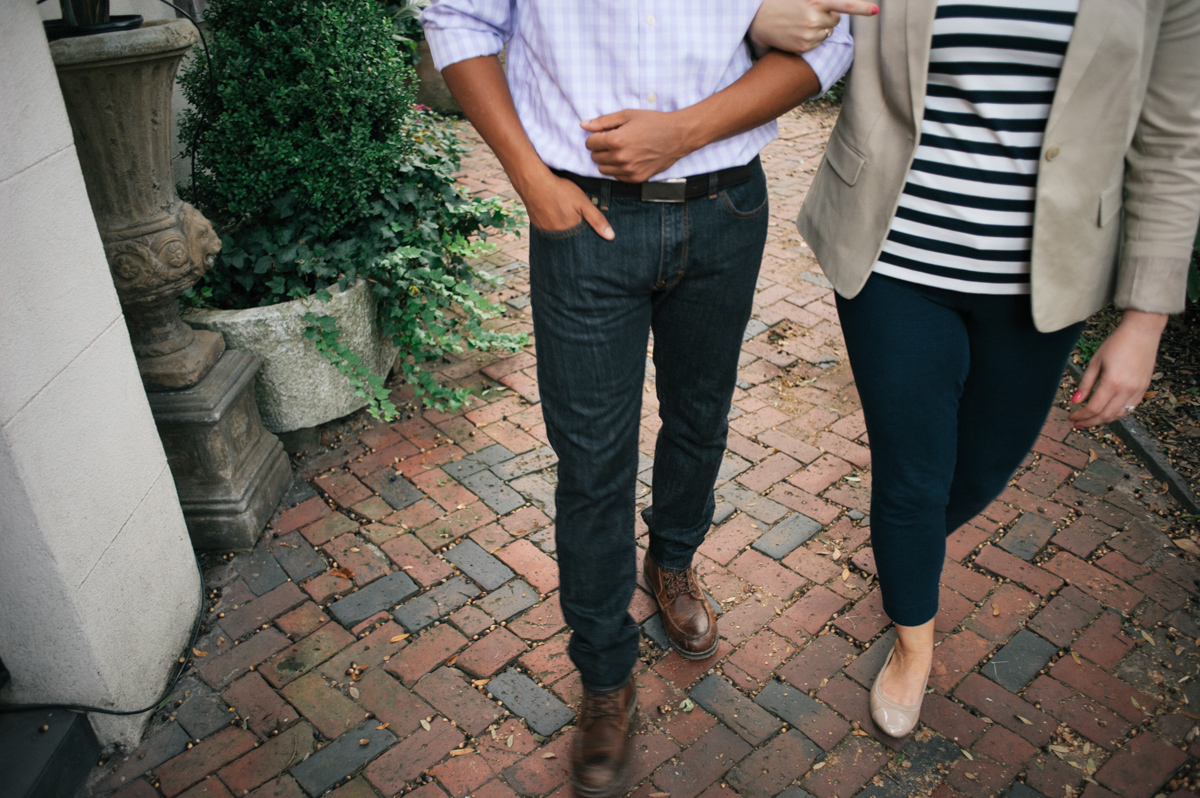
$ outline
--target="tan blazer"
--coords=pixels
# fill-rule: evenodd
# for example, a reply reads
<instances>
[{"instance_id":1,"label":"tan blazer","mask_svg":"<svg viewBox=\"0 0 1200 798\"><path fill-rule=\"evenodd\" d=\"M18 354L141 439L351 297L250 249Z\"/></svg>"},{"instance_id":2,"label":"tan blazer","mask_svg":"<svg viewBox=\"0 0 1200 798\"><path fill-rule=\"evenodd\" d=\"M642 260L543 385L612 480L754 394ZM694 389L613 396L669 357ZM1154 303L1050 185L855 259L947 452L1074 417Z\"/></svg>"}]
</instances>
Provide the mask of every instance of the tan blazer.
<instances>
[{"instance_id":1,"label":"tan blazer","mask_svg":"<svg viewBox=\"0 0 1200 798\"><path fill-rule=\"evenodd\" d=\"M1082 0L1046 129L1037 187L1032 254L1032 297L1035 322L1041 331L1054 331L1084 319L1113 299L1119 307L1175 314L1183 309L1187 269L1200 211L1200 0ZM862 289L882 248L916 150L923 110L936 0L881 0L879 16L852 18L856 52L843 108L796 224L839 294L852 298Z\"/></svg>"}]
</instances>

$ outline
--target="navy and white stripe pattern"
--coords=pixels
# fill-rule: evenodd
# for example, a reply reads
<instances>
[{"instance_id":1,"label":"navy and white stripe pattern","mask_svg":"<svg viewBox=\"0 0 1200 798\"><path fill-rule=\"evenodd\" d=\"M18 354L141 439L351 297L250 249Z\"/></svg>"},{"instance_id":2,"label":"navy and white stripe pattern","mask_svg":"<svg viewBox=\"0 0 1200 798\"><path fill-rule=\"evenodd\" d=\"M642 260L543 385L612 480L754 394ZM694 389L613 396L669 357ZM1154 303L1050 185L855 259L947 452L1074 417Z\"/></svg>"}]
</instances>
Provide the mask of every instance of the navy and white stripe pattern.
<instances>
[{"instance_id":1,"label":"navy and white stripe pattern","mask_svg":"<svg viewBox=\"0 0 1200 798\"><path fill-rule=\"evenodd\" d=\"M916 155L888 236L874 271L891 277L962 292L997 294L1029 294L1032 227L1038 166L1046 123L1080 0L996 0L968 3L959 0L939 0L933 33L925 110Z\"/></svg>"}]
</instances>

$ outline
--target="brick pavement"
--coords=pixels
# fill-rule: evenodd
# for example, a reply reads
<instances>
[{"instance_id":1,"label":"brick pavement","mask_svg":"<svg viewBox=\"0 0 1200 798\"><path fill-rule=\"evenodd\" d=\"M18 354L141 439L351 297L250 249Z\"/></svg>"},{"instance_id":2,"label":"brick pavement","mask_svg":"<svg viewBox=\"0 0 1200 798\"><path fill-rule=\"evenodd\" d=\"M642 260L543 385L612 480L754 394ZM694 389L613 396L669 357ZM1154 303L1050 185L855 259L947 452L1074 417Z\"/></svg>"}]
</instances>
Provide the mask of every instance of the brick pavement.
<instances>
[{"instance_id":1,"label":"brick pavement","mask_svg":"<svg viewBox=\"0 0 1200 798\"><path fill-rule=\"evenodd\" d=\"M640 588L630 609L645 631L638 673L642 705L630 791L639 798L965 796L1187 796L1195 791L1200 712L1197 562L1169 543L1189 522L1110 437L1075 433L1056 407L1036 447L1004 496L950 540L931 689L919 731L900 743L879 736L867 716L867 688L894 638L881 612L868 536L869 448L828 285L791 225L834 119L827 110L790 114L764 157L772 194L771 235L742 356L715 527L697 559L703 583L721 609L722 645L711 660L691 664L668 652L650 597ZM327 449L304 460L288 502L254 552L210 558L205 630L193 670L153 724L141 749L103 763L90 783L92 795L297 797L331 793L338 798L568 796L566 764L579 680L566 655L554 557L554 462L540 417L533 350L506 357L474 353L440 365L443 378L481 393L461 413L411 412L389 426L360 414L326 429ZM507 236L485 262L505 282L494 295L508 307L494 327L530 331L526 239ZM464 164L464 182L474 190L513 197L498 164L464 125L476 151ZM653 366L647 363L639 502L646 504L656 422Z\"/></svg>"}]
</instances>

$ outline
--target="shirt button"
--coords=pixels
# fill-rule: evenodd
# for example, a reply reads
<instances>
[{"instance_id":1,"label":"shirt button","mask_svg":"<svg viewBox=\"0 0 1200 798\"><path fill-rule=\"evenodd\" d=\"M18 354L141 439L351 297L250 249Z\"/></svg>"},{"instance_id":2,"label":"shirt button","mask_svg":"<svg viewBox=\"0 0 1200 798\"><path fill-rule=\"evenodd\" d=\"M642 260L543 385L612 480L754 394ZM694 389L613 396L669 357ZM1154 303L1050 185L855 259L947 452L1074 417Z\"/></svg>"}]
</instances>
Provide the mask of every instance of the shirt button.
<instances>
[{"instance_id":1,"label":"shirt button","mask_svg":"<svg viewBox=\"0 0 1200 798\"><path fill-rule=\"evenodd\" d=\"M646 24L649 25L654 25L656 21L654 16L653 15L649 15L646 19Z\"/></svg>"},{"instance_id":2,"label":"shirt button","mask_svg":"<svg viewBox=\"0 0 1200 798\"><path fill-rule=\"evenodd\" d=\"M655 103L657 98L656 94L652 93L647 96L648 103Z\"/></svg>"},{"instance_id":3,"label":"shirt button","mask_svg":"<svg viewBox=\"0 0 1200 798\"><path fill-rule=\"evenodd\" d=\"M1046 149L1045 158L1047 162L1053 161L1059 155L1060 151L1060 147L1056 146L1052 146Z\"/></svg>"}]
</instances>

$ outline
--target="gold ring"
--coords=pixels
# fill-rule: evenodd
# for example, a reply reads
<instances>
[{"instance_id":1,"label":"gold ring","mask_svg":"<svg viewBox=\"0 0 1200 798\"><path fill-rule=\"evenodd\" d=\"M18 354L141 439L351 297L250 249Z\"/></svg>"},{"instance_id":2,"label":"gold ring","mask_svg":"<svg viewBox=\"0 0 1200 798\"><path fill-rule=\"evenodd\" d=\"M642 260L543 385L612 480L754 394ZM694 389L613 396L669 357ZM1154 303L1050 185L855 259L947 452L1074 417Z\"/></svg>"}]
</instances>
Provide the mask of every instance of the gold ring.
<instances>
[{"instance_id":1,"label":"gold ring","mask_svg":"<svg viewBox=\"0 0 1200 798\"><path fill-rule=\"evenodd\" d=\"M826 40L832 35L833 29L832 27L829 27L825 29L826 31L824 39L826 39Z\"/></svg>"}]
</instances>

